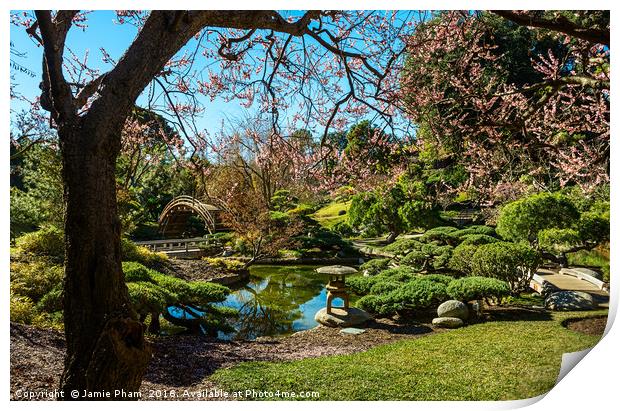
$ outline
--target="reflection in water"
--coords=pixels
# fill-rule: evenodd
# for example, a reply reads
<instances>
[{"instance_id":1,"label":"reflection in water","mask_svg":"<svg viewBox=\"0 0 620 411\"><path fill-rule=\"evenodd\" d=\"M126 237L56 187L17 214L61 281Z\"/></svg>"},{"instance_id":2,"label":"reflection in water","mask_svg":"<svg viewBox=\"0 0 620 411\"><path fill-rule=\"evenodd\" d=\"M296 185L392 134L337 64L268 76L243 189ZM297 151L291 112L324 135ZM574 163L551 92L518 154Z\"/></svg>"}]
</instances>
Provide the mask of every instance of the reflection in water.
<instances>
[{"instance_id":1,"label":"reflection in water","mask_svg":"<svg viewBox=\"0 0 620 411\"><path fill-rule=\"evenodd\" d=\"M257 337L290 334L294 332L311 328L317 325L314 316L317 311L326 305L326 293L325 286L329 276L316 273L316 266L267 266L263 265L250 267L250 280L242 287L233 291L222 304L239 310L239 318L233 325L236 332L226 335L220 334L221 338L255 339Z\"/></svg>"}]
</instances>

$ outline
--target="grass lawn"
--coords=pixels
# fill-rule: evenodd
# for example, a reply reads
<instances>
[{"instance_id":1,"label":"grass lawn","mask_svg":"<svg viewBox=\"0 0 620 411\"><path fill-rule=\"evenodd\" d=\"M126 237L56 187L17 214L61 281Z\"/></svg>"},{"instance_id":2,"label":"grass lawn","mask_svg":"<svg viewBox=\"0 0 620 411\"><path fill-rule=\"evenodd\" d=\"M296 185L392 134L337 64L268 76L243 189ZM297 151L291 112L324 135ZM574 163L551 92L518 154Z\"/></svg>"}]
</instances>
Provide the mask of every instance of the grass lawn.
<instances>
[{"instance_id":1,"label":"grass lawn","mask_svg":"<svg viewBox=\"0 0 620 411\"><path fill-rule=\"evenodd\" d=\"M329 229L339 222L347 220L347 214L346 214L351 204L351 200L346 202L338 202L332 203L316 211L311 217L324 227ZM345 214L338 214L344 211L345 211Z\"/></svg>"},{"instance_id":2,"label":"grass lawn","mask_svg":"<svg viewBox=\"0 0 620 411\"><path fill-rule=\"evenodd\" d=\"M215 372L212 378L222 389L230 391L244 391L248 389L275 391L319 391L321 400L504 400L528 398L545 393L553 387L559 372L562 353L578 351L595 345L599 337L576 333L563 327L561 321L568 318L606 315L606 311L579 313L555 313L552 319L537 321L501 321L482 323L451 331L377 347L365 352L348 355L324 357L286 362L249 362Z\"/></svg>"}]
</instances>

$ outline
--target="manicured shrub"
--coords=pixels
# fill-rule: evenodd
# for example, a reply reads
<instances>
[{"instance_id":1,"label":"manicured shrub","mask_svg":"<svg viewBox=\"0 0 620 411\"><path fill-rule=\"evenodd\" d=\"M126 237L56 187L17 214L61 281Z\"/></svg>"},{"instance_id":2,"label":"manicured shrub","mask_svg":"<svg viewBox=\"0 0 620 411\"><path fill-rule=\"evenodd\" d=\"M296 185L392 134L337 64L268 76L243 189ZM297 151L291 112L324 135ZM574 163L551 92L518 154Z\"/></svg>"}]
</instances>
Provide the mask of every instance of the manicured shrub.
<instances>
[{"instance_id":1,"label":"manicured shrub","mask_svg":"<svg viewBox=\"0 0 620 411\"><path fill-rule=\"evenodd\" d=\"M383 250L389 253L399 256L403 256L416 249L420 249L422 245L419 241L412 239L399 239L391 244L383 248Z\"/></svg>"},{"instance_id":2,"label":"manicured shrub","mask_svg":"<svg viewBox=\"0 0 620 411\"><path fill-rule=\"evenodd\" d=\"M387 280L383 281L377 281L371 289L372 294L367 295L357 301L357 306L372 313L380 315L391 315L403 310L409 310L424 309L438 304L447 299L446 284L446 278L443 276L418 276L403 283L399 283Z\"/></svg>"},{"instance_id":3,"label":"manicured shrub","mask_svg":"<svg viewBox=\"0 0 620 411\"><path fill-rule=\"evenodd\" d=\"M127 282L130 297L135 310L144 318L149 315L158 319L160 313L164 313L167 320L173 323L177 321L179 326L187 326L190 322L195 330L200 324L212 334L217 329L223 330L228 329L224 318L234 310L226 309L219 310L210 304L224 301L231 291L226 286L204 281L187 281L152 270L135 263L133 264L124 264L129 267L133 277L141 280ZM181 310L201 311L205 315L194 320L177 320L173 317L166 314L169 307L175 307ZM155 329L149 328L153 332L158 331L156 326ZM145 269L148 275L144 275Z\"/></svg>"},{"instance_id":4,"label":"manicured shrub","mask_svg":"<svg viewBox=\"0 0 620 411\"><path fill-rule=\"evenodd\" d=\"M491 299L498 300L510 294L510 288L507 282L492 278L472 276L454 280L448 284L446 291L451 298L466 302L474 300Z\"/></svg>"},{"instance_id":5,"label":"manicured shrub","mask_svg":"<svg viewBox=\"0 0 620 411\"><path fill-rule=\"evenodd\" d=\"M457 271L465 275L470 275L472 271L472 267L471 265L473 257L478 247L474 245L461 244L453 249L451 258L448 264L448 267L453 270Z\"/></svg>"},{"instance_id":6,"label":"manicured shrub","mask_svg":"<svg viewBox=\"0 0 620 411\"><path fill-rule=\"evenodd\" d=\"M568 228L579 219L579 212L568 197L561 194L539 193L506 204L501 210L498 218L497 233L506 240L518 242L523 240L533 244L537 239L538 231L553 228Z\"/></svg>"},{"instance_id":7,"label":"manicured shrub","mask_svg":"<svg viewBox=\"0 0 620 411\"><path fill-rule=\"evenodd\" d=\"M337 223L330 229L333 231L338 234L342 237L350 237L354 235L355 231L348 222L344 221L341 221ZM345 210L340 210L343 211Z\"/></svg>"},{"instance_id":8,"label":"manicured shrub","mask_svg":"<svg viewBox=\"0 0 620 411\"><path fill-rule=\"evenodd\" d=\"M505 281L509 284L511 291L515 294L528 288L531 278L535 273L540 263L540 258L537 252L529 246L523 243L498 242L479 246L472 259L472 274L476 276L495 278Z\"/></svg>"},{"instance_id":9,"label":"manicured shrub","mask_svg":"<svg viewBox=\"0 0 620 411\"><path fill-rule=\"evenodd\" d=\"M127 261L122 263L122 269L125 275L125 282L153 281L150 275L150 271L147 267L137 262L131 261Z\"/></svg>"},{"instance_id":10,"label":"manicured shrub","mask_svg":"<svg viewBox=\"0 0 620 411\"><path fill-rule=\"evenodd\" d=\"M391 259L383 259L372 259L364 263L359 267L359 271L370 276L378 275L381 271L388 269L389 264Z\"/></svg>"},{"instance_id":11,"label":"manicured shrub","mask_svg":"<svg viewBox=\"0 0 620 411\"><path fill-rule=\"evenodd\" d=\"M11 263L11 291L17 295L28 297L35 303L39 301L43 296L52 290L62 286L63 272L63 267L54 265L44 260L38 261L30 262L15 262Z\"/></svg>"},{"instance_id":12,"label":"manicured shrub","mask_svg":"<svg viewBox=\"0 0 620 411\"><path fill-rule=\"evenodd\" d=\"M138 246L130 240L126 238L121 238L121 257L123 261L132 261L140 263L150 268L156 269L160 269L162 266L168 259L167 254L152 252L147 247Z\"/></svg>"},{"instance_id":13,"label":"manicured shrub","mask_svg":"<svg viewBox=\"0 0 620 411\"><path fill-rule=\"evenodd\" d=\"M383 280L385 281L380 281L376 283L371 287L370 292L372 294L378 295L382 294L386 294L395 290L402 286L403 283L392 280Z\"/></svg>"},{"instance_id":14,"label":"manicured shrub","mask_svg":"<svg viewBox=\"0 0 620 411\"><path fill-rule=\"evenodd\" d=\"M469 235L475 234L479 234L491 236L495 236L496 232L494 228L489 226L481 225L474 225L457 231L454 234L459 237L463 237Z\"/></svg>"},{"instance_id":15,"label":"manicured shrub","mask_svg":"<svg viewBox=\"0 0 620 411\"><path fill-rule=\"evenodd\" d=\"M11 293L10 298L10 320L14 322L22 323L26 324L30 324L35 313L34 304L30 298L24 296L18 295Z\"/></svg>"},{"instance_id":16,"label":"manicured shrub","mask_svg":"<svg viewBox=\"0 0 620 411\"><path fill-rule=\"evenodd\" d=\"M469 234L461 237L462 242L460 243L463 245L479 245L492 243L500 241L495 237L484 234Z\"/></svg>"},{"instance_id":17,"label":"manicured shrub","mask_svg":"<svg viewBox=\"0 0 620 411\"><path fill-rule=\"evenodd\" d=\"M554 254L559 255L568 252L581 243L580 233L577 230L568 228L563 229L557 228L550 228L538 232L538 244L541 249Z\"/></svg>"},{"instance_id":18,"label":"manicured shrub","mask_svg":"<svg viewBox=\"0 0 620 411\"><path fill-rule=\"evenodd\" d=\"M63 261L65 248L64 243L64 232L58 228L51 226L49 226L34 232L26 234L17 239L17 245L21 251L38 256L47 257L55 262L59 263Z\"/></svg>"},{"instance_id":19,"label":"manicured shrub","mask_svg":"<svg viewBox=\"0 0 620 411\"><path fill-rule=\"evenodd\" d=\"M442 283L442 284L447 285L454 280L454 277L448 276L449 275L437 274L428 274L420 276L418 278L425 280Z\"/></svg>"},{"instance_id":20,"label":"manicured shrub","mask_svg":"<svg viewBox=\"0 0 620 411\"><path fill-rule=\"evenodd\" d=\"M346 280L347 286L354 292L359 295L364 295L369 294L372 287L374 285L381 280L378 276L371 277L357 276L355 277L351 277Z\"/></svg>"},{"instance_id":21,"label":"manicured shrub","mask_svg":"<svg viewBox=\"0 0 620 411\"><path fill-rule=\"evenodd\" d=\"M447 245L456 245L459 240L455 233L457 233L458 229L454 227L446 226L441 226L426 231L418 240L425 243L436 242L440 244Z\"/></svg>"},{"instance_id":22,"label":"manicured shrub","mask_svg":"<svg viewBox=\"0 0 620 411\"><path fill-rule=\"evenodd\" d=\"M404 282L412 279L417 277L416 273L413 269L409 267L401 266L402 267L391 268L383 271L379 273L376 277L380 279L389 279L393 281Z\"/></svg>"},{"instance_id":23,"label":"manicured shrub","mask_svg":"<svg viewBox=\"0 0 620 411\"><path fill-rule=\"evenodd\" d=\"M393 314L401 308L386 299L384 295L366 295L358 300L355 305L365 311L376 314L376 315L385 316Z\"/></svg>"},{"instance_id":24,"label":"manicured shrub","mask_svg":"<svg viewBox=\"0 0 620 411\"><path fill-rule=\"evenodd\" d=\"M400 260L401 264L411 267L417 271L441 270L442 269L447 268L452 252L452 247L448 245L441 246L433 242L434 243L423 244L419 250L412 251Z\"/></svg>"},{"instance_id":25,"label":"manicured shrub","mask_svg":"<svg viewBox=\"0 0 620 411\"><path fill-rule=\"evenodd\" d=\"M210 282L201 281L189 282L191 289L191 296L189 296L187 303L199 305L207 303L214 303L223 302L230 293L230 289L222 285Z\"/></svg>"},{"instance_id":26,"label":"manicured shrub","mask_svg":"<svg viewBox=\"0 0 620 411\"><path fill-rule=\"evenodd\" d=\"M154 312L160 313L169 305L178 299L176 295L151 282L140 281L127 283L130 298L134 308L139 314L145 316Z\"/></svg>"},{"instance_id":27,"label":"manicured shrub","mask_svg":"<svg viewBox=\"0 0 620 411\"><path fill-rule=\"evenodd\" d=\"M419 278L410 281L402 285L402 286L386 295L387 300L391 302L394 306L399 306L403 309L423 309L439 304L447 299L446 285L438 281L434 281L430 279Z\"/></svg>"},{"instance_id":28,"label":"manicured shrub","mask_svg":"<svg viewBox=\"0 0 620 411\"><path fill-rule=\"evenodd\" d=\"M400 263L407 266L412 268L417 271L422 271L426 268L426 264L429 257L427 254L421 251L411 251L404 257L400 261Z\"/></svg>"}]
</instances>

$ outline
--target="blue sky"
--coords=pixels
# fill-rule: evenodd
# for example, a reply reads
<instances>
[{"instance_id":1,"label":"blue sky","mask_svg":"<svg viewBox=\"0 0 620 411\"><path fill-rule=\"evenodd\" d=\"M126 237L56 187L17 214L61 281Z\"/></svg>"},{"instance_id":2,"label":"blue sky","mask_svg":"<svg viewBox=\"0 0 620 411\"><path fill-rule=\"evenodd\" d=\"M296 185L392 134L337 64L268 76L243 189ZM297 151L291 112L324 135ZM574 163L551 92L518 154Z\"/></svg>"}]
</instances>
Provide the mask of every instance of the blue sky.
<instances>
[{"instance_id":1,"label":"blue sky","mask_svg":"<svg viewBox=\"0 0 620 411\"><path fill-rule=\"evenodd\" d=\"M76 27L72 28L69 32L66 44L80 57L89 52L89 66L99 69L103 72L110 70L113 65L102 62L103 54L99 48L104 48L114 60L118 60L134 38L137 33L137 28L128 24L115 24L116 16L115 11L97 11L88 14L88 27L85 31ZM38 46L35 41L28 36L24 28L11 25L10 30L12 47L21 53L25 53L25 57L11 56L12 60L35 73L35 77L10 69L14 76L18 91L30 98L38 96L40 91L38 86L41 80L42 47ZM221 97L212 102L205 98L206 110L200 122L199 126L206 129L212 134L221 129L221 123L226 117L233 118L240 116L246 111L237 101L225 102ZM12 109L19 111L27 106L24 102L12 101Z\"/></svg>"}]
</instances>

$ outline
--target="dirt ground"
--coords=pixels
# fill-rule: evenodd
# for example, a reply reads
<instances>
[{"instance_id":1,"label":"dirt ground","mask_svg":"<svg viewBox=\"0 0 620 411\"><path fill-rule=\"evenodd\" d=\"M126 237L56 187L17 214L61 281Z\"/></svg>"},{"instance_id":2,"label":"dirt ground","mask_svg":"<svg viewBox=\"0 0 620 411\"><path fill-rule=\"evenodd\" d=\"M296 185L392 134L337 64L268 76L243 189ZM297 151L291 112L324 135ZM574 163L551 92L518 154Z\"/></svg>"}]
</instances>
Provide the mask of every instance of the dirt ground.
<instances>
[{"instance_id":1,"label":"dirt ground","mask_svg":"<svg viewBox=\"0 0 620 411\"><path fill-rule=\"evenodd\" d=\"M209 377L216 369L229 367L241 362L258 360L281 361L365 351L369 348L403 339L410 339L445 331L425 324L401 323L382 319L369 323L364 333L357 335L343 335L337 329L321 326L285 337L275 338L261 338L255 341L224 341L202 336L191 335L151 338L154 355L143 381L141 389L143 399L154 399L151 394L159 390L191 391L215 389ZM63 366L64 338L61 332L12 323L10 328L11 344L11 399L20 399L20 392L44 392L57 388Z\"/></svg>"},{"instance_id":2,"label":"dirt ground","mask_svg":"<svg viewBox=\"0 0 620 411\"><path fill-rule=\"evenodd\" d=\"M603 334L607 323L607 316L603 317L591 318L572 320L569 320L566 324L567 328L571 330L589 335L597 336Z\"/></svg>"}]
</instances>

